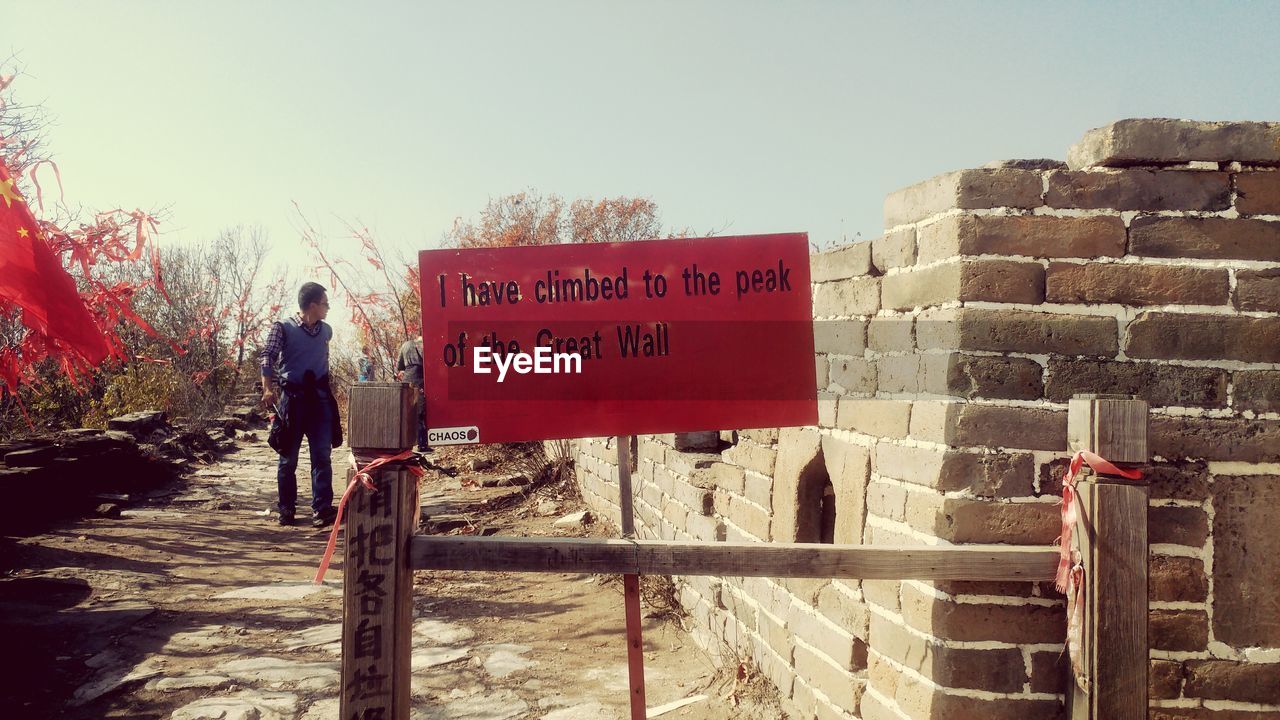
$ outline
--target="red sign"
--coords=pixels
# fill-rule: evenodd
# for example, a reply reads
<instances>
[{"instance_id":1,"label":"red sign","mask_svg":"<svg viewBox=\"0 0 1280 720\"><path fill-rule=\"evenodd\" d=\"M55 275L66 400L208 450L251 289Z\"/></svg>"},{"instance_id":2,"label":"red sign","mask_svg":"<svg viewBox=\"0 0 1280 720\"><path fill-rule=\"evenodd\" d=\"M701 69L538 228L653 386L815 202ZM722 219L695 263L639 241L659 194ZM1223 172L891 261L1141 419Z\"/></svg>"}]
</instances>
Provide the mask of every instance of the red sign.
<instances>
[{"instance_id":1,"label":"red sign","mask_svg":"<svg viewBox=\"0 0 1280 720\"><path fill-rule=\"evenodd\" d=\"M594 244L423 251L419 256L422 284L426 413L430 444L490 443L580 437L809 425L817 423L815 368L807 233Z\"/></svg>"}]
</instances>

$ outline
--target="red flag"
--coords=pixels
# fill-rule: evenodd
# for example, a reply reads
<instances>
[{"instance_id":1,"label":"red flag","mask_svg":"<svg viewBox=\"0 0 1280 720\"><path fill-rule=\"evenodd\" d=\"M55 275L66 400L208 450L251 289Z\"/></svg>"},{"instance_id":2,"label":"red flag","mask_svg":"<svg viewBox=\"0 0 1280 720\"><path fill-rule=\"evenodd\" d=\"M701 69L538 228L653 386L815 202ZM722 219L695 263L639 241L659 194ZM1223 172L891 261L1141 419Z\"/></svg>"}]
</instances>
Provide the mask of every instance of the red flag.
<instances>
[{"instance_id":1,"label":"red flag","mask_svg":"<svg viewBox=\"0 0 1280 720\"><path fill-rule=\"evenodd\" d=\"M0 160L0 300L6 300L22 308L24 324L36 332L63 343L90 364L97 364L109 355L109 349L106 339L78 293L74 279L63 268L59 258L39 235L35 219L4 164Z\"/></svg>"}]
</instances>

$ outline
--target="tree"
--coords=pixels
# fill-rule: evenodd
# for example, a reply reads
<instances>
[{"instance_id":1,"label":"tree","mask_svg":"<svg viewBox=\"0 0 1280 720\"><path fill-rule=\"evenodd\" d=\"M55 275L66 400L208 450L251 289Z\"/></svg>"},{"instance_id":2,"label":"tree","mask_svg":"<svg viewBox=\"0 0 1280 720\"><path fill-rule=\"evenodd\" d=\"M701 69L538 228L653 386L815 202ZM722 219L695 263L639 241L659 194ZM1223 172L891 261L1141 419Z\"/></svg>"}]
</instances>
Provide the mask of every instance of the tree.
<instances>
[{"instance_id":1,"label":"tree","mask_svg":"<svg viewBox=\"0 0 1280 720\"><path fill-rule=\"evenodd\" d=\"M446 246L462 248L630 241L663 237L663 230L656 203L647 198L616 197L597 200L579 198L566 205L563 199L554 194L543 197L534 189L490 200L480 212L477 221L465 221L458 217L444 239ZM674 235L683 236L688 232L681 232Z\"/></svg>"}]
</instances>

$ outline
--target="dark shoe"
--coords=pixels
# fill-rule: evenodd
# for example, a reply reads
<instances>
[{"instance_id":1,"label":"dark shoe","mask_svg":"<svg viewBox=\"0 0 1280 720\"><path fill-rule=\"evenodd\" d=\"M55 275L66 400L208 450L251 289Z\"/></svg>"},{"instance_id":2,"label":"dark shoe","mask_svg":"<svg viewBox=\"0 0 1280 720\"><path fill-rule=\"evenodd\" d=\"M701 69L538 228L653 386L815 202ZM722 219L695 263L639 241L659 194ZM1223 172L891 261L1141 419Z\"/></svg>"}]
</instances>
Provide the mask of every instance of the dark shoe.
<instances>
[{"instance_id":1,"label":"dark shoe","mask_svg":"<svg viewBox=\"0 0 1280 720\"><path fill-rule=\"evenodd\" d=\"M433 452L433 449L427 446L423 445L418 445L416 451L420 454L428 454Z\"/></svg>"},{"instance_id":2,"label":"dark shoe","mask_svg":"<svg viewBox=\"0 0 1280 720\"><path fill-rule=\"evenodd\" d=\"M280 512L278 518L278 524L281 526L291 526L295 524L295 516L293 512Z\"/></svg>"},{"instance_id":3,"label":"dark shoe","mask_svg":"<svg viewBox=\"0 0 1280 720\"><path fill-rule=\"evenodd\" d=\"M337 516L337 511L331 508L313 516L311 524L313 528L321 528L333 524Z\"/></svg>"}]
</instances>

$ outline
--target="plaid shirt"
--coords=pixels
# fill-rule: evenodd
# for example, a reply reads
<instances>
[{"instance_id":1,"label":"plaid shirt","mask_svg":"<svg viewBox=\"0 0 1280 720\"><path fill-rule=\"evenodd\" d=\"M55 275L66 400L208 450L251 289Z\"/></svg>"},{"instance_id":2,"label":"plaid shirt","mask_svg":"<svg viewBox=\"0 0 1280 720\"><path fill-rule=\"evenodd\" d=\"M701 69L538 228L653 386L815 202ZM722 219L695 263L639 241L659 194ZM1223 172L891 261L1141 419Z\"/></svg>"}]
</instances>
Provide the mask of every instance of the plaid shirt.
<instances>
[{"instance_id":1,"label":"plaid shirt","mask_svg":"<svg viewBox=\"0 0 1280 720\"><path fill-rule=\"evenodd\" d=\"M279 362L284 345L284 329L282 323L273 323L269 332L266 344L259 354L262 376L270 380L275 378L275 369ZM305 324L302 313L298 312L294 317L302 328L309 336L314 337L320 333L322 323L318 322L309 327Z\"/></svg>"}]
</instances>

